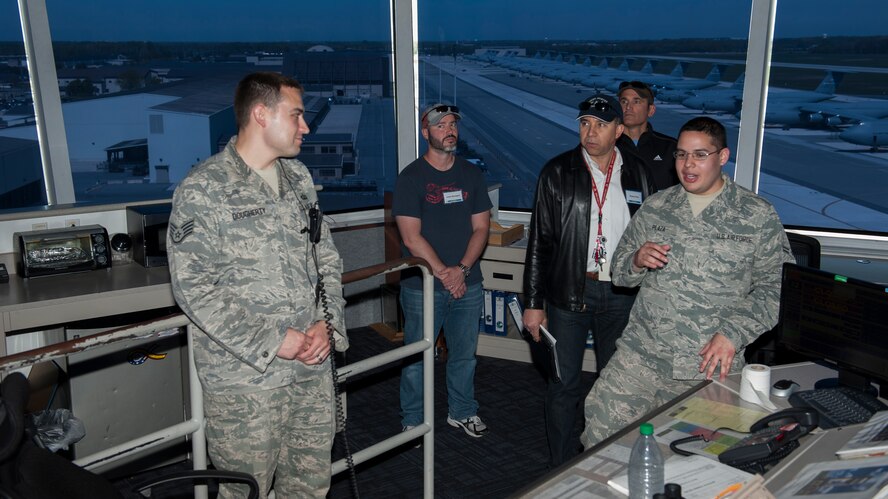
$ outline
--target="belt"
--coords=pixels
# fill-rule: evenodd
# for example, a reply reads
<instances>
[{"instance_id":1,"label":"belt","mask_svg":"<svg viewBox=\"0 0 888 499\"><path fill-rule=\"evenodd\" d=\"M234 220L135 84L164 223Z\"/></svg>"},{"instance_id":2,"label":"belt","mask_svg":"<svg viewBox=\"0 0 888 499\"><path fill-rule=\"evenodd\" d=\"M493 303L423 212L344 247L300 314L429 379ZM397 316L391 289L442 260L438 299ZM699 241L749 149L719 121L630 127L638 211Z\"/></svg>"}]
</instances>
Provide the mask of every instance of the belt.
<instances>
[{"instance_id":1,"label":"belt","mask_svg":"<svg viewBox=\"0 0 888 499\"><path fill-rule=\"evenodd\" d=\"M588 280L589 279L597 281L599 280L599 272L595 271L597 272L586 272L586 276Z\"/></svg>"}]
</instances>

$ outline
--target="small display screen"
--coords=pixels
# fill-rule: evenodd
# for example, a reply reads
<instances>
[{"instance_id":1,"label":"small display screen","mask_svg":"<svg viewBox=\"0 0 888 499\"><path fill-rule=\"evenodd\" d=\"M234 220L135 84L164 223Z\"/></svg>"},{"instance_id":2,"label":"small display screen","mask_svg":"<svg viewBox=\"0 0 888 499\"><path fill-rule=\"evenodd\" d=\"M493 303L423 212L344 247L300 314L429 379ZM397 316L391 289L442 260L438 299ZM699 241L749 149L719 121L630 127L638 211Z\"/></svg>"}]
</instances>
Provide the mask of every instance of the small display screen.
<instances>
[{"instance_id":1,"label":"small display screen","mask_svg":"<svg viewBox=\"0 0 888 499\"><path fill-rule=\"evenodd\" d=\"M840 369L848 370L883 381L888 381L888 321L888 289L880 285L792 264L785 264L781 292L781 324L779 340L782 345L817 359L826 359L837 363Z\"/></svg>"}]
</instances>

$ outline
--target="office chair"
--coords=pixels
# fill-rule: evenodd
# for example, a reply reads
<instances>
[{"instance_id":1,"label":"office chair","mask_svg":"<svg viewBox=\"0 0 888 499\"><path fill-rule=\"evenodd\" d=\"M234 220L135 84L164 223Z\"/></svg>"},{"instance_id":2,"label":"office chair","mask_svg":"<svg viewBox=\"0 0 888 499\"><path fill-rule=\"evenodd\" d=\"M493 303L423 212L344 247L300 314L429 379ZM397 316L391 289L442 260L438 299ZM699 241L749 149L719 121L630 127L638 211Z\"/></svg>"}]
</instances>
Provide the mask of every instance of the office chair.
<instances>
[{"instance_id":1,"label":"office chair","mask_svg":"<svg viewBox=\"0 0 888 499\"><path fill-rule=\"evenodd\" d=\"M821 257L821 247L819 241L814 237L788 232L787 233L792 252L796 260L796 263L803 266L819 269Z\"/></svg>"},{"instance_id":2,"label":"office chair","mask_svg":"<svg viewBox=\"0 0 888 499\"><path fill-rule=\"evenodd\" d=\"M19 372L8 375L0 385L0 499L60 498L71 499L123 499L121 493L109 482L102 477L80 467L70 461L35 444L27 435L24 411L29 395L30 389L27 379ZM196 485L205 483L209 479L246 484L249 488L249 499L259 498L259 485L252 475L238 472L205 470L193 470L158 476L148 482L135 485L133 489L140 492L160 484L178 480L188 480Z\"/></svg>"},{"instance_id":3,"label":"office chair","mask_svg":"<svg viewBox=\"0 0 888 499\"><path fill-rule=\"evenodd\" d=\"M805 360L804 358L778 348L776 343L777 329L781 326L778 324L775 328L766 332L746 347L744 354L747 363L753 363L769 365L775 365L789 362ZM821 254L821 247L819 242L816 238L791 232L786 232L792 252L797 264L813 268L820 268Z\"/></svg>"}]
</instances>

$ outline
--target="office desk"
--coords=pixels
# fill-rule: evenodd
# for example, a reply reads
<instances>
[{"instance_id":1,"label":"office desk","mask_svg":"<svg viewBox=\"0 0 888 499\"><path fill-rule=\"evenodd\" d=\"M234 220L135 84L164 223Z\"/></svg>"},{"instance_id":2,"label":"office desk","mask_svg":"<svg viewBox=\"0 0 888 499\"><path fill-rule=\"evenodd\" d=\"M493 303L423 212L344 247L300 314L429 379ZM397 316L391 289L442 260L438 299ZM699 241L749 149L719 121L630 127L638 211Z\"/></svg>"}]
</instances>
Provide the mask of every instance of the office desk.
<instances>
[{"instance_id":1,"label":"office desk","mask_svg":"<svg viewBox=\"0 0 888 499\"><path fill-rule=\"evenodd\" d=\"M0 356L6 356L6 336L15 332L34 330L91 318L102 317L174 306L168 267L145 268L135 262L101 270L79 273L24 279L17 275L10 275L9 282L0 284Z\"/></svg>"},{"instance_id":2,"label":"office desk","mask_svg":"<svg viewBox=\"0 0 888 499\"><path fill-rule=\"evenodd\" d=\"M658 408L622 430L516 494L515 497L555 498L576 494L589 493L588 497L626 498L606 485L608 479L625 472L625 468L620 469L610 457L622 454L628 462L628 453L637 437L639 424L648 420L654 423L655 433L660 433L666 423L675 420L672 416L682 409L702 400L722 403L750 411L768 412L763 408L739 399L740 374L736 373L729 376L725 383L704 381L665 405ZM852 437L861 425L818 432L803 437L800 447L765 475L766 487L774 493L791 480L806 463L836 459L834 452ZM791 379L799 383L801 390L812 389L815 382L820 379L835 376L835 370L818 364L803 363L772 367L771 380ZM790 406L786 399L771 397L771 401L779 408L785 408ZM745 420L746 427L739 427L735 429L744 430L759 417L751 412ZM660 445L665 460L673 455L667 446Z\"/></svg>"}]
</instances>

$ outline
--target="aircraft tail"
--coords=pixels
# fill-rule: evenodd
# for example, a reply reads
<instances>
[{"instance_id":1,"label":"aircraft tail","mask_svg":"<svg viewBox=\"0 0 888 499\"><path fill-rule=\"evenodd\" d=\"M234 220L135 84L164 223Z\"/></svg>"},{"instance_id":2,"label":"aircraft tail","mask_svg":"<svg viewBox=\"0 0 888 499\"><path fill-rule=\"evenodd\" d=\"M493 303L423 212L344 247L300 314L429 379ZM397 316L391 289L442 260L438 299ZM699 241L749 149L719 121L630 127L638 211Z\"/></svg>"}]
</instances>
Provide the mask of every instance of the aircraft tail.
<instances>
[{"instance_id":1,"label":"aircraft tail","mask_svg":"<svg viewBox=\"0 0 888 499\"><path fill-rule=\"evenodd\" d=\"M815 90L815 92L831 95L835 94L837 85L840 83L844 76L844 72L829 71Z\"/></svg>"},{"instance_id":2,"label":"aircraft tail","mask_svg":"<svg viewBox=\"0 0 888 499\"><path fill-rule=\"evenodd\" d=\"M673 69L669 75L678 78L683 78L686 65L686 62L679 61Z\"/></svg>"},{"instance_id":3,"label":"aircraft tail","mask_svg":"<svg viewBox=\"0 0 888 499\"><path fill-rule=\"evenodd\" d=\"M708 81L719 83L721 80L722 73L724 69L724 66L716 64L712 68L709 72L704 79Z\"/></svg>"},{"instance_id":4,"label":"aircraft tail","mask_svg":"<svg viewBox=\"0 0 888 499\"><path fill-rule=\"evenodd\" d=\"M656 63L655 61L647 60L644 65L641 69L640 72L648 75L653 74L654 67Z\"/></svg>"}]
</instances>

